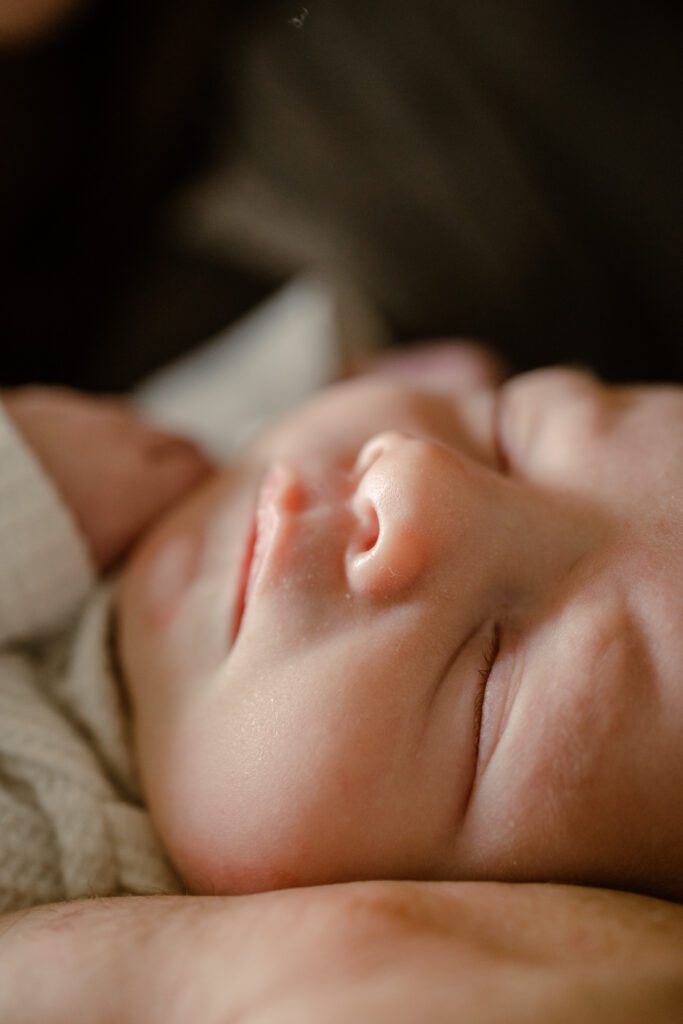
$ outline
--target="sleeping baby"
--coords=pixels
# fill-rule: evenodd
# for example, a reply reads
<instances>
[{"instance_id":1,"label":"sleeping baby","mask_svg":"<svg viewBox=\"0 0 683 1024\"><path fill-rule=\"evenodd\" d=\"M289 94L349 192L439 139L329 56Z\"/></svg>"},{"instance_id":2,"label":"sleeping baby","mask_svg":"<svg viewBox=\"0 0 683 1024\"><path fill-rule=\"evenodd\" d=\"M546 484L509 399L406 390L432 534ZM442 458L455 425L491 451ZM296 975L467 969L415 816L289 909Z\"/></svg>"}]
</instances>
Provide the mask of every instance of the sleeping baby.
<instances>
[{"instance_id":1,"label":"sleeping baby","mask_svg":"<svg viewBox=\"0 0 683 1024\"><path fill-rule=\"evenodd\" d=\"M588 373L552 368L464 390L445 371L408 378L368 376L327 389L280 422L233 464L208 477L148 531L115 584L96 591L66 637L37 642L29 630L0 661L2 691L29 688L45 721L40 748L8 755L2 738L3 802L23 829L2 826L2 845L15 848L15 883L3 867L5 906L103 892L245 893L275 888L370 878L549 880L628 888L680 899L683 893L683 388L605 386ZM41 829L52 836L31 883L20 877L33 856L27 836ZM36 887L50 864L51 884Z\"/></svg>"}]
</instances>

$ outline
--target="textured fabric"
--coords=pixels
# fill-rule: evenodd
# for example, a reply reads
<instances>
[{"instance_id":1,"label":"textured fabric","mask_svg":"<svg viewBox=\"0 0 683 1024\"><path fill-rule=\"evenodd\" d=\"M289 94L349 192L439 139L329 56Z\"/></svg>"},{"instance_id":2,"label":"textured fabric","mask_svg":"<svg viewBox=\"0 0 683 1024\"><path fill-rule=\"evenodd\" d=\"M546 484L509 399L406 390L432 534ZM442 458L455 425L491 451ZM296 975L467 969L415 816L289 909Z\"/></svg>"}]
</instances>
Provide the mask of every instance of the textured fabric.
<instances>
[{"instance_id":1,"label":"textured fabric","mask_svg":"<svg viewBox=\"0 0 683 1024\"><path fill-rule=\"evenodd\" d=\"M0 405L0 643L38 637L63 626L91 583L93 576L87 552L68 513L61 503L54 487Z\"/></svg>"},{"instance_id":2,"label":"textured fabric","mask_svg":"<svg viewBox=\"0 0 683 1024\"><path fill-rule=\"evenodd\" d=\"M97 895L179 891L177 879L169 868L139 795L126 720L109 657L110 589L103 585L92 591L94 579L85 548L68 513L34 457L0 409L0 755L0 912L49 901Z\"/></svg>"}]
</instances>

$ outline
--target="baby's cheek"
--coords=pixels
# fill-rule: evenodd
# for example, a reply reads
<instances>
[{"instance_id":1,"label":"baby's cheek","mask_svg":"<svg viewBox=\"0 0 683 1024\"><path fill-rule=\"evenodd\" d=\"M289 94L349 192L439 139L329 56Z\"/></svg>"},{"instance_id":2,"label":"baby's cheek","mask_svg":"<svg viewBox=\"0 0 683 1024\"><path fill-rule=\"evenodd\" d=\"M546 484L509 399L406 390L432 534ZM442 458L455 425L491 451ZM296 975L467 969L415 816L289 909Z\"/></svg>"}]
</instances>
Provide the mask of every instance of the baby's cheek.
<instances>
[{"instance_id":1,"label":"baby's cheek","mask_svg":"<svg viewBox=\"0 0 683 1024\"><path fill-rule=\"evenodd\" d=\"M200 538L197 533L189 532L171 538L165 541L147 557L145 564L139 571L139 592L141 611L148 625L152 628L159 629L167 625L174 616L182 599L191 583L195 578L199 567L201 548Z\"/></svg>"},{"instance_id":2,"label":"baby's cheek","mask_svg":"<svg viewBox=\"0 0 683 1024\"><path fill-rule=\"evenodd\" d=\"M297 717L293 703L278 699L268 687L261 692L253 670L248 687L235 678L214 680L205 693L201 682L183 713L170 726L153 762L148 760L145 789L152 816L168 856L191 893L237 895L329 881L337 854L337 825L348 811L349 796L327 755L331 742L327 733L317 728L315 720ZM282 680L282 690L291 692L297 680Z\"/></svg>"},{"instance_id":3,"label":"baby's cheek","mask_svg":"<svg viewBox=\"0 0 683 1024\"><path fill-rule=\"evenodd\" d=\"M145 790L149 808L168 857L192 894L234 895L284 887L291 881L281 867L278 834L288 817L288 804L279 787L287 767L277 763L267 732L267 711L262 712L248 699L235 698L236 680L199 680L180 715L165 723L163 737L150 730L144 738Z\"/></svg>"},{"instance_id":4,"label":"baby's cheek","mask_svg":"<svg viewBox=\"0 0 683 1024\"><path fill-rule=\"evenodd\" d=\"M147 719L154 730L160 728L155 722L161 709L168 715L179 693L183 693L183 682L205 670L205 664L199 661L198 654L204 656L209 648L202 635L208 628L205 619L200 621L198 628L188 615L182 613L198 570L201 546L199 539L189 532L146 547L133 560L124 572L117 598L119 648L124 678L132 699L136 725Z\"/></svg>"},{"instance_id":5,"label":"baby's cheek","mask_svg":"<svg viewBox=\"0 0 683 1024\"><path fill-rule=\"evenodd\" d=\"M230 862L234 828L238 825L229 807L217 800L216 787L203 765L198 772L197 758L193 751L179 746L174 756L172 743L166 743L168 750L157 762L146 757L145 784L146 797L150 812L168 857L190 892L197 894L230 894L234 891L226 882L225 873L226 865Z\"/></svg>"}]
</instances>

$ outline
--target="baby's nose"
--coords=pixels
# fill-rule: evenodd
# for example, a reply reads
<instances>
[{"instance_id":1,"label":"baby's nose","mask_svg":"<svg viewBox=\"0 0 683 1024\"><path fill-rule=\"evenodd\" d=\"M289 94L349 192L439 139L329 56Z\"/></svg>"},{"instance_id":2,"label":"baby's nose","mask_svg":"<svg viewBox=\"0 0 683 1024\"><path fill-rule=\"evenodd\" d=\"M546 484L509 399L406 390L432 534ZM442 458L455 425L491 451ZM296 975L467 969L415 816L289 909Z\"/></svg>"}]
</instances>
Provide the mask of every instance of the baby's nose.
<instances>
[{"instance_id":1,"label":"baby's nose","mask_svg":"<svg viewBox=\"0 0 683 1024\"><path fill-rule=\"evenodd\" d=\"M435 442L392 431L376 435L365 444L358 457L355 470L358 482L350 503L357 522L347 552L346 568L350 586L356 591L384 597L400 593L411 587L423 572L437 551L438 539L431 520L438 495L437 477L446 471L447 450Z\"/></svg>"}]
</instances>

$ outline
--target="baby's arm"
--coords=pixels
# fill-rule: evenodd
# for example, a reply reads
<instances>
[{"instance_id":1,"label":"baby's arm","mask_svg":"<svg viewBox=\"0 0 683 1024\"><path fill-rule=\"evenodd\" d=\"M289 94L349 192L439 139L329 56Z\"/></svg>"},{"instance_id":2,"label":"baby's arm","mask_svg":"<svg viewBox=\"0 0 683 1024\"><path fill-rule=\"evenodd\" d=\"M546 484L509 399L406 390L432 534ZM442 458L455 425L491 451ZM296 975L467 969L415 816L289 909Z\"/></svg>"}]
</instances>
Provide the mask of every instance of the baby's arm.
<instances>
[{"instance_id":1,"label":"baby's arm","mask_svg":"<svg viewBox=\"0 0 683 1024\"><path fill-rule=\"evenodd\" d=\"M207 462L192 444L148 426L121 401L94 399L66 389L26 388L5 392L0 407L0 643L25 639L57 628L79 603L98 569L108 569L144 529L168 505L207 473Z\"/></svg>"}]
</instances>

